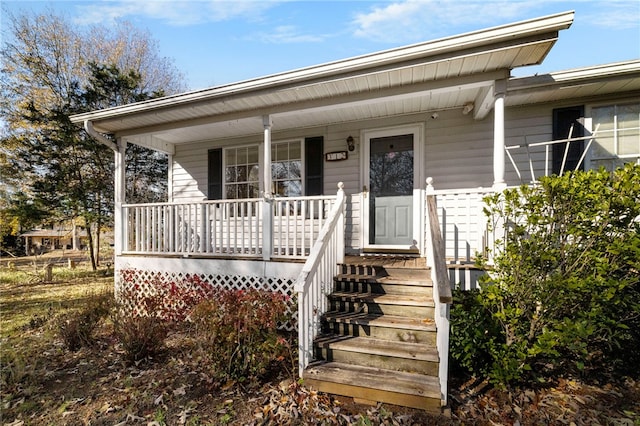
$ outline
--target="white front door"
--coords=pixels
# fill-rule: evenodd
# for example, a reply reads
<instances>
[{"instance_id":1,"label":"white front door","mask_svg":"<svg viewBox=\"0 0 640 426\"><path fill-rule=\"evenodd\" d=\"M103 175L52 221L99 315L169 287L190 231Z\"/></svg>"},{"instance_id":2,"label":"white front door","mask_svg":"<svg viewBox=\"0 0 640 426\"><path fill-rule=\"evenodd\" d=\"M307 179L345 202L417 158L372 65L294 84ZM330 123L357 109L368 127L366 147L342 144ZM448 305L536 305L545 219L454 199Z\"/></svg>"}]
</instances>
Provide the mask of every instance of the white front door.
<instances>
[{"instance_id":1,"label":"white front door","mask_svg":"<svg viewBox=\"0 0 640 426\"><path fill-rule=\"evenodd\" d=\"M364 247L372 249L418 249L420 223L418 211L419 192L418 187L418 159L416 149L420 135L419 128L411 127L365 132L364 143L364 168L363 215Z\"/></svg>"}]
</instances>

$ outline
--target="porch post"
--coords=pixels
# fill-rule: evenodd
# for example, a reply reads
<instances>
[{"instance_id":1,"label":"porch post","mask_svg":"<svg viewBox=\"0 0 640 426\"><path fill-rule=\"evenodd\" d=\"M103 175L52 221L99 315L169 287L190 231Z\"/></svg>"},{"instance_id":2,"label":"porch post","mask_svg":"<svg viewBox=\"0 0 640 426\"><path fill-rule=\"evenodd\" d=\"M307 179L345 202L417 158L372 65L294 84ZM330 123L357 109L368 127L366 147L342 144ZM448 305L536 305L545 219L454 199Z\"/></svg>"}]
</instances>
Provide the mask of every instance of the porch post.
<instances>
[{"instance_id":1,"label":"porch post","mask_svg":"<svg viewBox=\"0 0 640 426\"><path fill-rule=\"evenodd\" d=\"M493 185L494 190L501 190L506 187L505 178L505 128L504 103L506 88L506 80L497 80L495 83L494 118L494 140L493 163L494 180Z\"/></svg>"},{"instance_id":2,"label":"porch post","mask_svg":"<svg viewBox=\"0 0 640 426\"><path fill-rule=\"evenodd\" d=\"M127 144L126 140L118 137L117 144L118 149L114 150L115 154L114 194L115 198L114 203L114 251L116 256L121 255L125 247L127 239L126 231L127 229L127 218L123 213L122 206L125 202L126 185L125 176L126 165L125 160L125 156Z\"/></svg>"},{"instance_id":3,"label":"porch post","mask_svg":"<svg viewBox=\"0 0 640 426\"><path fill-rule=\"evenodd\" d=\"M271 133L272 121L269 115L263 115L264 141L264 151L263 156L264 160L263 175L263 211L262 215L263 225L263 238L262 251L264 260L270 260L273 249L273 219L272 196L271 155Z\"/></svg>"}]
</instances>

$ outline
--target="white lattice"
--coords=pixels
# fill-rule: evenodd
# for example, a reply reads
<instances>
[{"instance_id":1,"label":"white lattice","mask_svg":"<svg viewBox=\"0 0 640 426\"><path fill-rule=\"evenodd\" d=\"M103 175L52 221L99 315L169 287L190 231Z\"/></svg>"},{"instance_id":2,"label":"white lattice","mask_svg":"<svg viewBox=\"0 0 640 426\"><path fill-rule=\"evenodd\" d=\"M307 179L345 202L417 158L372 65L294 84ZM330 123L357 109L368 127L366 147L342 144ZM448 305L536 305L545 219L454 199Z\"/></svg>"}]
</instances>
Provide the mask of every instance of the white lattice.
<instances>
[{"instance_id":1,"label":"white lattice","mask_svg":"<svg viewBox=\"0 0 640 426\"><path fill-rule=\"evenodd\" d=\"M157 296L161 297L165 308L170 311L183 312L190 308L189 304L208 295L215 294L216 289L239 290L257 289L281 293L290 301L288 309L289 313L296 311L294 300L293 281L285 278L273 277L208 274L193 274L181 272L174 272L132 269L124 269L119 272L116 281L116 294L120 296L127 292L128 296L120 301L128 304L127 308L133 311L141 311L141 306L134 306L136 302L148 298ZM295 328L295 317L292 324L285 324L281 328L291 330Z\"/></svg>"}]
</instances>

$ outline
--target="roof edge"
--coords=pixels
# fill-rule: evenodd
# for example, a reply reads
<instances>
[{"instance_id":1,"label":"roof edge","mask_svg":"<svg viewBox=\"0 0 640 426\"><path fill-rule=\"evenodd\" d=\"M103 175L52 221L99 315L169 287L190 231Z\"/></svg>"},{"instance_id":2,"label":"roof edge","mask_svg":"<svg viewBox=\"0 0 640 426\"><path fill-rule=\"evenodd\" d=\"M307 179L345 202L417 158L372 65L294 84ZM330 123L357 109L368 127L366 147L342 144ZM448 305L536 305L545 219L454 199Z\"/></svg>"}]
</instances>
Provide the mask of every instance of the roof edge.
<instances>
[{"instance_id":1,"label":"roof edge","mask_svg":"<svg viewBox=\"0 0 640 426\"><path fill-rule=\"evenodd\" d=\"M610 78L614 76L622 76L635 73L640 74L640 58L631 60L599 65L576 68L567 70L557 71L545 74L536 75L511 78L508 83L508 90L518 90L565 84L600 78Z\"/></svg>"},{"instance_id":2,"label":"roof edge","mask_svg":"<svg viewBox=\"0 0 640 426\"><path fill-rule=\"evenodd\" d=\"M532 35L553 32L569 28L573 22L575 14L574 10L475 31L372 53L322 64L215 87L193 91L116 107L73 115L69 118L74 123L104 119L111 119L123 115L141 113L173 106L209 100L237 94L244 94L270 87L276 87L282 84L300 83L319 78L339 75L345 73L422 58L428 58L433 55L459 51L467 48L493 44L507 39L511 40Z\"/></svg>"}]
</instances>

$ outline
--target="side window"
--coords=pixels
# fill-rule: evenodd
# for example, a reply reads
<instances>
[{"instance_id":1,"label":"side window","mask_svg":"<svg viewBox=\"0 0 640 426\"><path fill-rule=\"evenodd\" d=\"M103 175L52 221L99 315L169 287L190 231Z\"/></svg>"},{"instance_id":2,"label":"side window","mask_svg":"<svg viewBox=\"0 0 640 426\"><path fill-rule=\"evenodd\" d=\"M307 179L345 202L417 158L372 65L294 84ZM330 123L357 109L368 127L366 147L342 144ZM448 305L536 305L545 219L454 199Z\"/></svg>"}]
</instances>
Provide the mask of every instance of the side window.
<instances>
[{"instance_id":1,"label":"side window","mask_svg":"<svg viewBox=\"0 0 640 426\"><path fill-rule=\"evenodd\" d=\"M592 108L591 112L592 120L592 130L594 137L591 159L591 167L598 167L603 166L610 170L627 162L640 161L640 103L620 105L612 105Z\"/></svg>"},{"instance_id":2,"label":"side window","mask_svg":"<svg viewBox=\"0 0 640 426\"><path fill-rule=\"evenodd\" d=\"M552 140L559 140L584 137L585 133L584 128L584 106L574 106L576 107L561 108L553 110L553 119ZM584 140L552 144L552 174L558 174L570 170L577 169L584 170L584 162L578 164L584 151Z\"/></svg>"}]
</instances>

